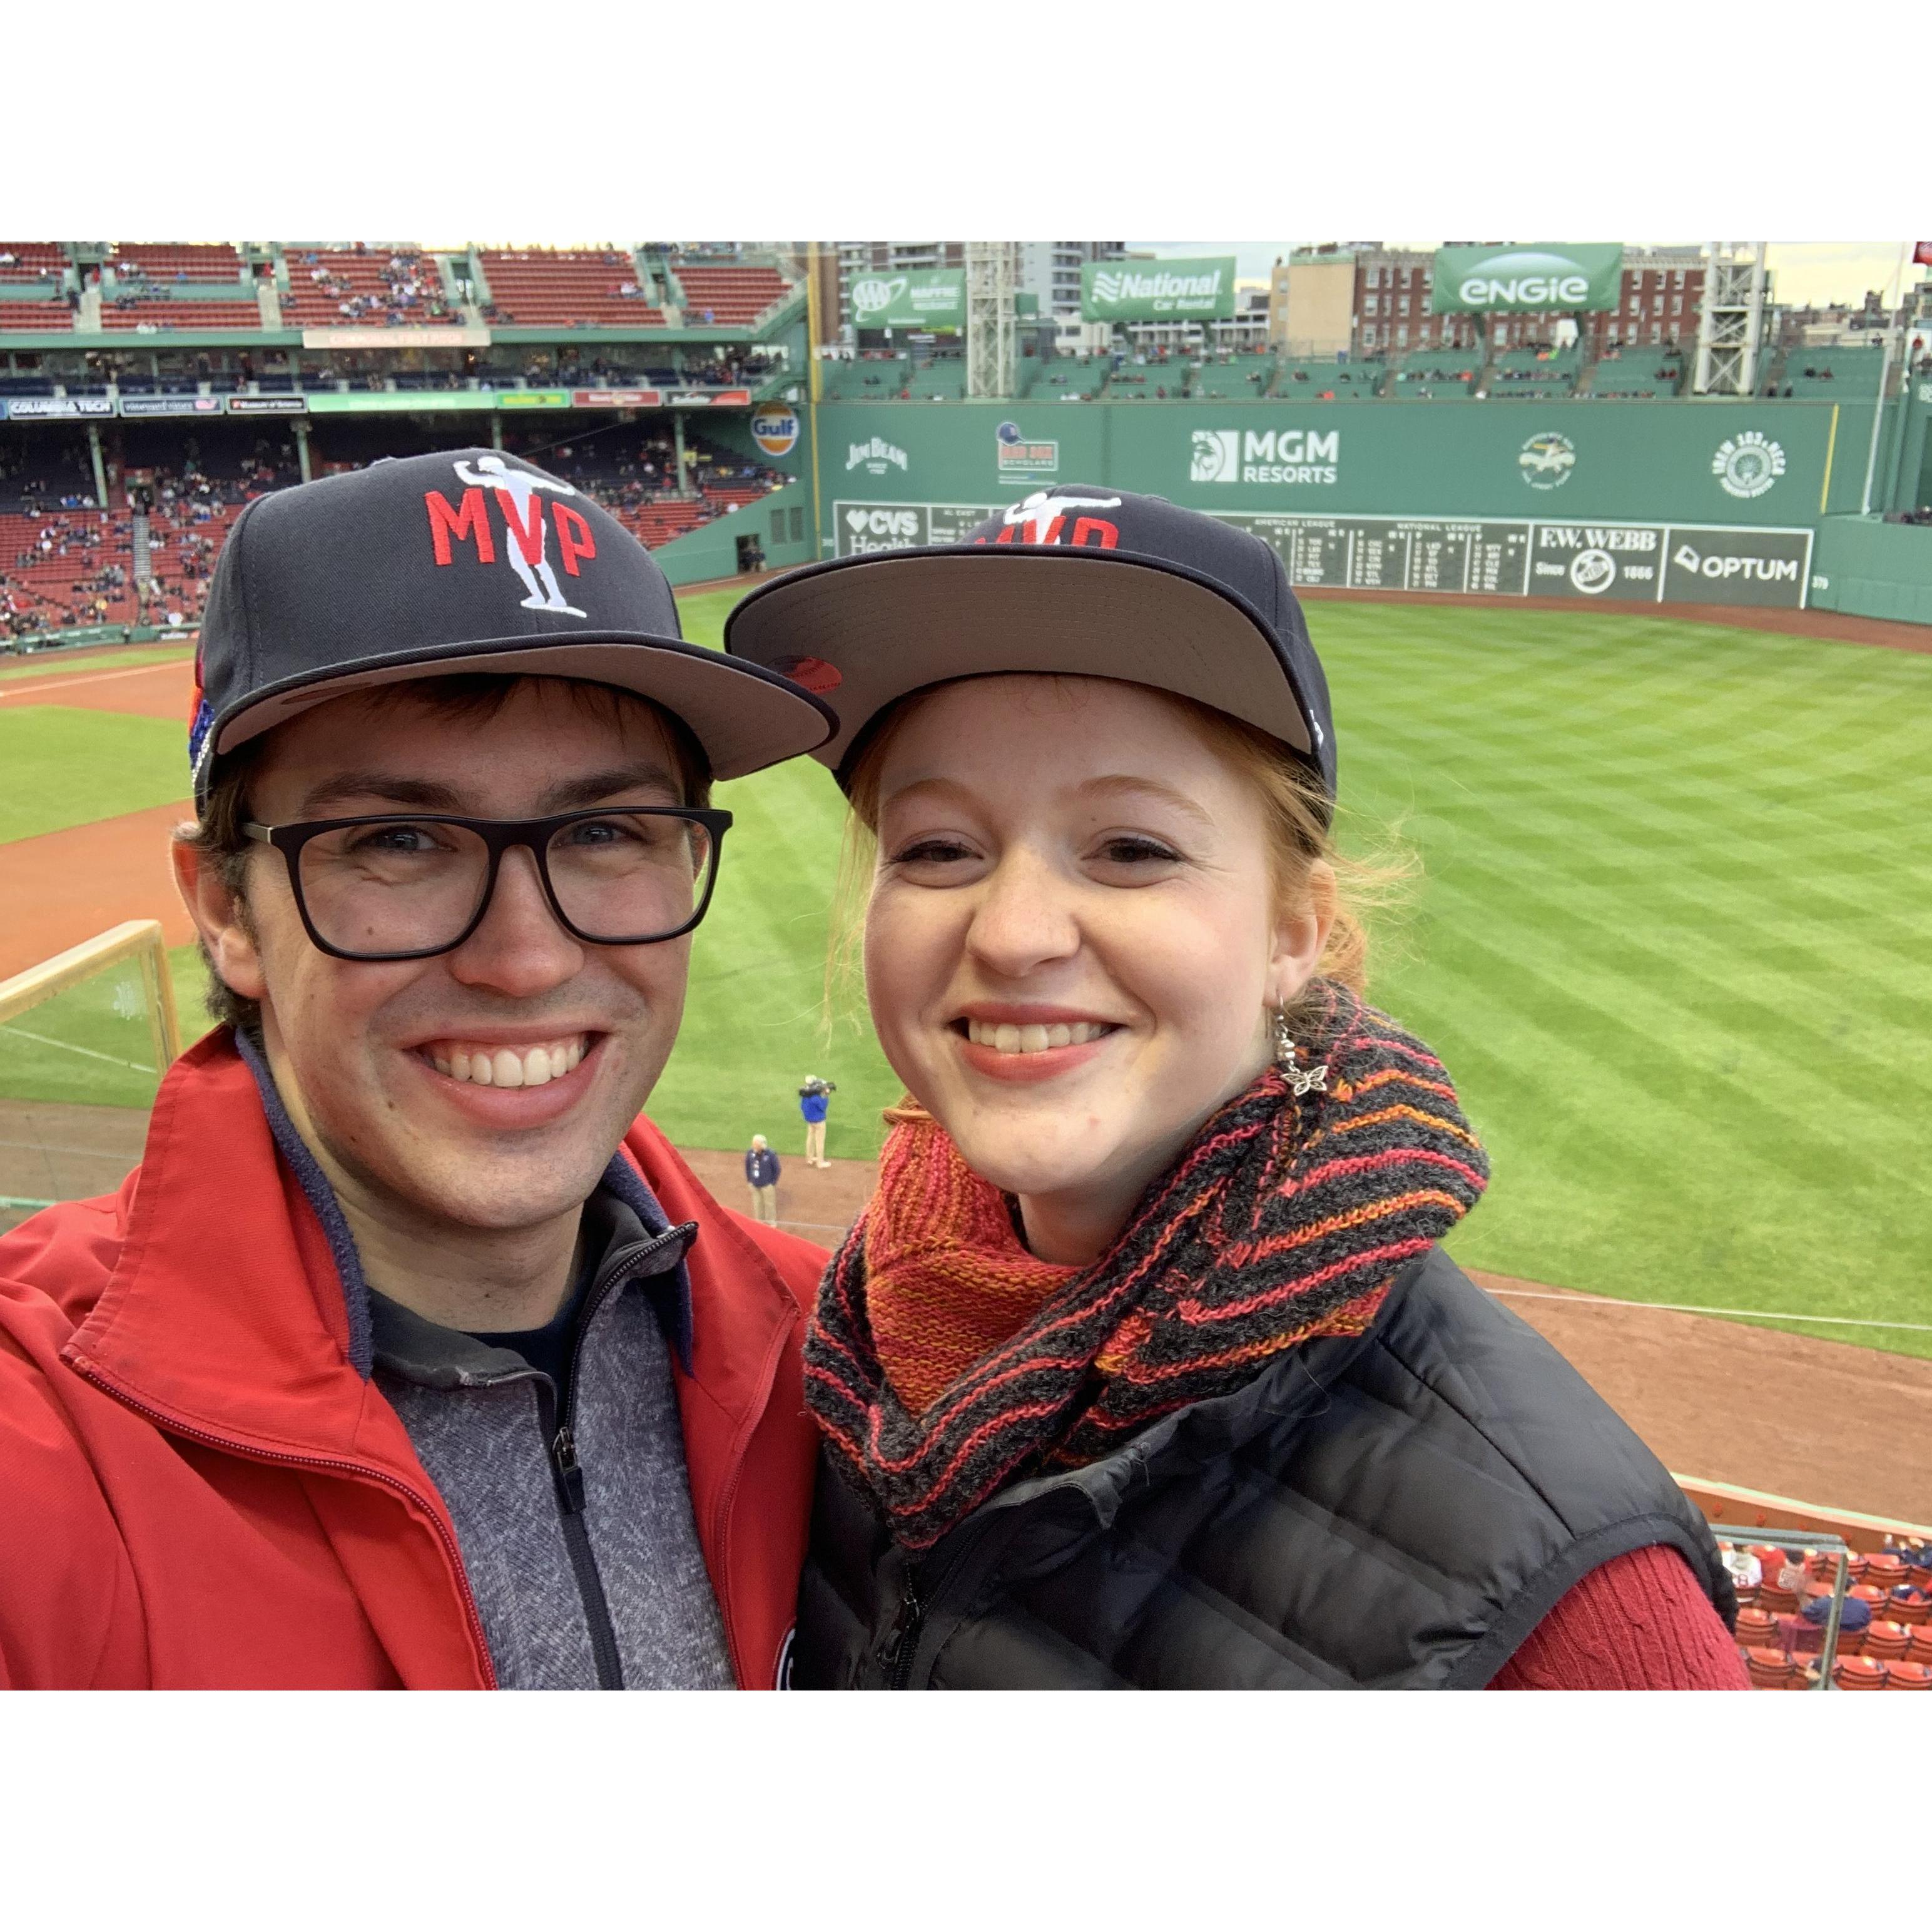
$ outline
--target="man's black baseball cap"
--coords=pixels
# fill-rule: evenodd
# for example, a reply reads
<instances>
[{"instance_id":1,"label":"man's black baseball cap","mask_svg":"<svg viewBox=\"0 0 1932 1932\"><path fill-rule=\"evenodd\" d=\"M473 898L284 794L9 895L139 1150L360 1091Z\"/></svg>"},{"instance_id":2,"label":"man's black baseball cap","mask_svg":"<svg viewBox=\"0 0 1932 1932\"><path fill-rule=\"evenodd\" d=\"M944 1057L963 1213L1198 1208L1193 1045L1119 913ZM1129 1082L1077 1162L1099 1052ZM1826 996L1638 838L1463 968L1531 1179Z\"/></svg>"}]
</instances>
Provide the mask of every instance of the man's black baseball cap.
<instances>
[{"instance_id":1,"label":"man's black baseball cap","mask_svg":"<svg viewBox=\"0 0 1932 1932\"><path fill-rule=\"evenodd\" d=\"M699 741L717 778L734 778L817 748L836 728L836 716L817 697L770 670L682 642L674 596L662 572L637 538L589 496L514 456L472 448L392 459L256 499L237 520L220 555L202 622L189 745L197 802L205 800L217 759L302 711L346 693L428 676L482 671L575 679L638 692L682 720Z\"/></svg>"},{"instance_id":2,"label":"man's black baseball cap","mask_svg":"<svg viewBox=\"0 0 1932 1932\"><path fill-rule=\"evenodd\" d=\"M1259 728L1300 755L1332 800L1336 781L1334 730L1326 680L1280 556L1266 542L1226 523L1154 496L1070 483L1037 493L974 529L958 542L848 557L800 569L751 592L727 620L727 650L831 698L841 728L813 753L845 783L867 727L891 704L913 692L964 676L1010 673L1072 674L1121 680L1184 695Z\"/></svg>"}]
</instances>

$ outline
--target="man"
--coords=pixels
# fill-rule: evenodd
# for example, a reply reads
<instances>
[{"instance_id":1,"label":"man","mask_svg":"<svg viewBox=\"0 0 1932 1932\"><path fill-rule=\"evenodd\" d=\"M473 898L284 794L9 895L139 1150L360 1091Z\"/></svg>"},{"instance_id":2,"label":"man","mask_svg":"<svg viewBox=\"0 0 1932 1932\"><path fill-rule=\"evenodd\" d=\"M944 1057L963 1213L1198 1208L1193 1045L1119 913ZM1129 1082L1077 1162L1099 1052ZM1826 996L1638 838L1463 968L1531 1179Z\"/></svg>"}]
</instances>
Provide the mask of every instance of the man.
<instances>
[{"instance_id":1,"label":"man","mask_svg":"<svg viewBox=\"0 0 1932 1932\"><path fill-rule=\"evenodd\" d=\"M58 1686L770 1686L778 1677L805 1539L814 1441L800 1393L801 1311L824 1261L820 1250L719 1208L640 1111L671 1049L727 814L708 810L709 787L822 742L830 714L785 680L680 643L670 588L641 547L596 504L490 452L395 460L256 500L236 523L210 590L190 742L199 823L177 836L174 861L229 1020L170 1071L157 1100L142 1166L116 1196L47 1210L0 1243L0 1684ZM520 594L547 516L571 608Z\"/></svg>"},{"instance_id":2,"label":"man","mask_svg":"<svg viewBox=\"0 0 1932 1932\"><path fill-rule=\"evenodd\" d=\"M767 1224L776 1225L776 1191L781 1170L779 1161L763 1134L754 1134L745 1160L746 1178L752 1193L753 1218Z\"/></svg>"},{"instance_id":3,"label":"man","mask_svg":"<svg viewBox=\"0 0 1932 1932\"><path fill-rule=\"evenodd\" d=\"M805 1157L808 1165L818 1168L829 1168L830 1163L824 1156L826 1124L832 1085L814 1076L809 1076L800 1092L800 1107L805 1124Z\"/></svg>"}]
</instances>

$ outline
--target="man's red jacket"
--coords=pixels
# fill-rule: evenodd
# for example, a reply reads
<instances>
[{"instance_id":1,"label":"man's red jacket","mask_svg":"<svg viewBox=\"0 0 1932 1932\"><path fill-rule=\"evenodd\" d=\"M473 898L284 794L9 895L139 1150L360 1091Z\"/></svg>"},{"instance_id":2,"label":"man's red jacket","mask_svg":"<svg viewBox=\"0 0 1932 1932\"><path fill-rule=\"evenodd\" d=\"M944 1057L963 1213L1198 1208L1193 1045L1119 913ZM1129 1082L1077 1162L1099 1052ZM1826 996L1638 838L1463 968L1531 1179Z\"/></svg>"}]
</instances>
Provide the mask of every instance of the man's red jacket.
<instances>
[{"instance_id":1,"label":"man's red jacket","mask_svg":"<svg viewBox=\"0 0 1932 1932\"><path fill-rule=\"evenodd\" d=\"M140 1166L116 1195L48 1209L0 1240L0 1687L490 1687L494 1675L451 1521L390 1404L350 1364L345 1294L321 1226L275 1148L254 1078L224 1031L192 1048L163 1082ZM695 1521L740 1684L770 1688L791 1625L808 1527L817 1435L801 1398L802 1322L826 1257L820 1249L720 1208L654 1127L640 1118L623 1144L671 1221L700 1226L688 1258L695 1326L691 1374L675 1372Z\"/></svg>"}]
</instances>

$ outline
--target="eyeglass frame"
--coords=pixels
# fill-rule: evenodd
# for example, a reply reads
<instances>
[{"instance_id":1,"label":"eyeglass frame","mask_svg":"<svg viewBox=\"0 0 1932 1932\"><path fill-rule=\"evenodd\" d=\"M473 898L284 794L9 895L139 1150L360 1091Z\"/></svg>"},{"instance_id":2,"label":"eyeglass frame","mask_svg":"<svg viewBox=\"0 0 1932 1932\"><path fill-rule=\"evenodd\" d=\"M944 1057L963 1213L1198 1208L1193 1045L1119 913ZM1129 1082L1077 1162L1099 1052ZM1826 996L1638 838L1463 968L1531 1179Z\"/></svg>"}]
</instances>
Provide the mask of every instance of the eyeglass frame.
<instances>
[{"instance_id":1,"label":"eyeglass frame","mask_svg":"<svg viewBox=\"0 0 1932 1932\"><path fill-rule=\"evenodd\" d=\"M310 940L326 956L351 963L393 963L436 957L459 949L480 927L494 898L503 853L518 845L530 851L549 909L564 931L583 944L603 946L663 944L692 932L704 917L716 890L724 836L734 822L732 812L714 808L620 806L596 806L532 819L483 819L430 812L364 814L271 826L250 821L237 828L247 837L274 848L283 855L298 915ZM299 875L301 851L315 836L353 826L385 824L446 824L472 832L484 840L488 859L483 892L468 926L450 943L430 948L375 953L348 952L326 940L318 930L308 907ZM584 932L563 911L550 876L546 849L554 832L570 824L611 817L620 814L694 820L706 828L712 842L705 892L690 918L673 931L644 939L617 940L596 938Z\"/></svg>"}]
</instances>

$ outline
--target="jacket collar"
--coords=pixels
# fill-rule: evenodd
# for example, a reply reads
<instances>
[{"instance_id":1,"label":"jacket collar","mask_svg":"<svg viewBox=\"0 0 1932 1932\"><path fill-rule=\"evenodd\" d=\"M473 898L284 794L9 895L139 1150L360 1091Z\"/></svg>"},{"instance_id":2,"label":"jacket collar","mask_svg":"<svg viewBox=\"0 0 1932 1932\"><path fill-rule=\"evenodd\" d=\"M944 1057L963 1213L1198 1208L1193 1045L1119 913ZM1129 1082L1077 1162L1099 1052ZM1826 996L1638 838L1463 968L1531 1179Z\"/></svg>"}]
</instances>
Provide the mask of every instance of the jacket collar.
<instances>
[{"instance_id":1,"label":"jacket collar","mask_svg":"<svg viewBox=\"0 0 1932 1932\"><path fill-rule=\"evenodd\" d=\"M124 1242L101 1299L68 1345L68 1356L140 1406L194 1430L275 1455L323 1453L374 1459L406 1472L406 1445L372 1420L368 1385L374 1354L368 1290L352 1235L326 1178L289 1119L257 1049L220 1028L185 1053L165 1077L153 1112ZM620 1150L602 1181L656 1236L673 1226L633 1162ZM661 1284L660 1316L684 1366L695 1348L689 1273L682 1259Z\"/></svg>"},{"instance_id":2,"label":"jacket collar","mask_svg":"<svg viewBox=\"0 0 1932 1932\"><path fill-rule=\"evenodd\" d=\"M262 1051L246 1033L237 1030L234 1043L252 1074L278 1150L292 1174L326 1238L341 1286L346 1317L350 1364L366 1381L373 1370L376 1352L370 1292L351 1232L337 1197L316 1158L290 1119ZM598 1184L640 1222L644 1238L656 1238L671 1232L670 1222L639 1174L621 1150L614 1154ZM689 1277L680 1253L676 1268L654 1283L654 1303L668 1340L688 1373L691 1365L693 1323Z\"/></svg>"}]
</instances>

